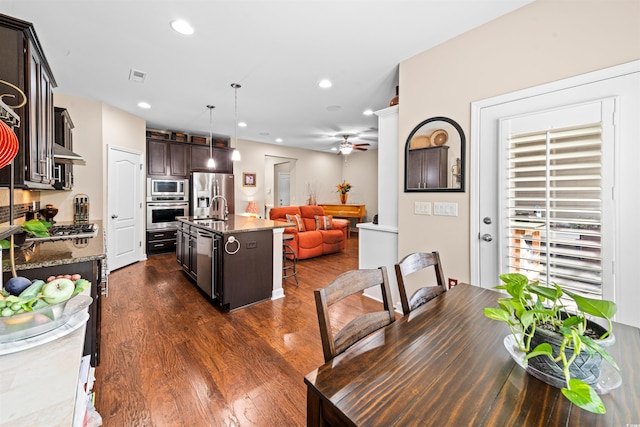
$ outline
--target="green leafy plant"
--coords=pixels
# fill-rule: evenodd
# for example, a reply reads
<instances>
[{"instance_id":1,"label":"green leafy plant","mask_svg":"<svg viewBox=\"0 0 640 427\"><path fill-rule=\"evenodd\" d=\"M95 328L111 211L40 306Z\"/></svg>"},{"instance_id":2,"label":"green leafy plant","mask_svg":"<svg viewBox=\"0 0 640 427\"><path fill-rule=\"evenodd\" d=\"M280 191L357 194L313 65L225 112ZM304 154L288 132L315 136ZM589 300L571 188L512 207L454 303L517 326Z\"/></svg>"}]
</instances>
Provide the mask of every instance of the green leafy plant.
<instances>
[{"instance_id":1,"label":"green leafy plant","mask_svg":"<svg viewBox=\"0 0 640 427\"><path fill-rule=\"evenodd\" d=\"M49 228L53 225L47 221L43 220L31 219L33 220L25 221L22 225L22 230L27 233L36 237L49 237ZM10 245L10 241L6 239L4 240L0 240L0 248L5 249L9 249Z\"/></svg>"},{"instance_id":2,"label":"green leafy plant","mask_svg":"<svg viewBox=\"0 0 640 427\"><path fill-rule=\"evenodd\" d=\"M25 221L22 225L22 229L28 233L33 235L36 237L48 237L49 233L48 229L52 226L52 224L44 220L31 219L33 220Z\"/></svg>"},{"instance_id":3,"label":"green leafy plant","mask_svg":"<svg viewBox=\"0 0 640 427\"><path fill-rule=\"evenodd\" d=\"M600 344L585 334L588 330L587 315L606 319L608 323L607 331L596 339L604 339L611 333L612 327L611 319L617 310L616 304L612 301L587 298L563 289L554 283L552 287L539 285L538 281L530 283L527 277L518 273L510 273L499 276L503 284L496 287L507 292L508 296L498 298L499 308L485 308L484 313L488 318L507 323L513 334L520 350L526 353L525 361L537 356L547 356L562 368L566 386L562 388L563 395L578 407L596 413L606 413L603 402L592 386L580 379L572 377L570 367L581 352L586 352L590 355L598 354L619 371L617 364ZM539 328L555 331L561 338L560 350L554 355L551 344L544 342L531 349L532 338ZM570 310L565 301L572 301L575 305L575 309Z\"/></svg>"}]
</instances>

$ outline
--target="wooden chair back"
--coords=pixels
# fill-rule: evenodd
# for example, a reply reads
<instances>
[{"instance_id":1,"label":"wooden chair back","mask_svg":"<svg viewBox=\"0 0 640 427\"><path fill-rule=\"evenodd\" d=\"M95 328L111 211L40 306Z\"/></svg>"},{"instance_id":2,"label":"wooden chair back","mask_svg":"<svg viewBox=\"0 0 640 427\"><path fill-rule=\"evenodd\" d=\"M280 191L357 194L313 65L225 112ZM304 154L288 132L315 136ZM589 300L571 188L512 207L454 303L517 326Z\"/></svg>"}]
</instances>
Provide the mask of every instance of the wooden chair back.
<instances>
[{"instance_id":1,"label":"wooden chair back","mask_svg":"<svg viewBox=\"0 0 640 427\"><path fill-rule=\"evenodd\" d=\"M428 253L417 252L408 255L395 265L395 269L403 312L404 316L405 315L439 295L447 291L447 288L438 251ZM437 284L436 286L428 286L420 287L409 299L407 293L405 279L409 274L434 266Z\"/></svg>"},{"instance_id":2,"label":"wooden chair back","mask_svg":"<svg viewBox=\"0 0 640 427\"><path fill-rule=\"evenodd\" d=\"M376 269L367 269L353 270L342 274L326 287L314 291L320 331L325 362L329 361L352 345L372 332L381 328L395 321L395 317L386 267L381 267ZM375 286L379 286L382 292L383 311L370 312L355 318L334 334L330 313L331 306L349 296Z\"/></svg>"}]
</instances>

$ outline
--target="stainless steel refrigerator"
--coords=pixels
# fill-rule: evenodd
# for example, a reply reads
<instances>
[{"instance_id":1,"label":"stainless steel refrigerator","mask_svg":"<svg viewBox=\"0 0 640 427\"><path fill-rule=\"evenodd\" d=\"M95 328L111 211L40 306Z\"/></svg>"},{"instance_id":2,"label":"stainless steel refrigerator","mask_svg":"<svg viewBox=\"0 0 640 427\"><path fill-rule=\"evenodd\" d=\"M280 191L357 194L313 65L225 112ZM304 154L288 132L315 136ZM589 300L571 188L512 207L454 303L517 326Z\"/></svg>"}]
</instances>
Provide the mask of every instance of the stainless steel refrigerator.
<instances>
[{"instance_id":1,"label":"stainless steel refrigerator","mask_svg":"<svg viewBox=\"0 0 640 427\"><path fill-rule=\"evenodd\" d=\"M190 215L199 218L209 218L224 219L226 209L230 215L234 215L234 175L229 174L198 172L191 173L190 186Z\"/></svg>"}]
</instances>

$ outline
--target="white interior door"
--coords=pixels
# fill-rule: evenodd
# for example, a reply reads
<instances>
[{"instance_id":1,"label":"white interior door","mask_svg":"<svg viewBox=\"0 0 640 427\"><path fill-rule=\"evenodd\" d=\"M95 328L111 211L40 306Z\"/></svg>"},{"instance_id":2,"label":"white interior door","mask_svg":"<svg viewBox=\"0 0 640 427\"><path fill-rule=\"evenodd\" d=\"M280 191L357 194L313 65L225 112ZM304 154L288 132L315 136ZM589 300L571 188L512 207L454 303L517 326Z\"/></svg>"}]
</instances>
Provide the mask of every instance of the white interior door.
<instances>
[{"instance_id":1,"label":"white interior door","mask_svg":"<svg viewBox=\"0 0 640 427\"><path fill-rule=\"evenodd\" d=\"M107 244L108 266L111 271L141 260L143 256L142 242L143 222L142 181L142 153L136 153L118 147L108 146L108 193L107 210L108 232Z\"/></svg>"},{"instance_id":2,"label":"white interior door","mask_svg":"<svg viewBox=\"0 0 640 427\"><path fill-rule=\"evenodd\" d=\"M277 207L287 206L291 205L290 204L290 174L288 173L278 172L278 200Z\"/></svg>"}]
</instances>

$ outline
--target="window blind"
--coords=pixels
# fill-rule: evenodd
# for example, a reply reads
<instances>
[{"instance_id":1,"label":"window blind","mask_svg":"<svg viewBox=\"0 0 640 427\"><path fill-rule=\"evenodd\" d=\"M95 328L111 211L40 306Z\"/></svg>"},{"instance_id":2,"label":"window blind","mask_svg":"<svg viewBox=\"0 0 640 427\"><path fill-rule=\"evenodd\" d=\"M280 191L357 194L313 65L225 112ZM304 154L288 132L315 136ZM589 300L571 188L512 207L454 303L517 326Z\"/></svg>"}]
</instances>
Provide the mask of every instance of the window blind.
<instances>
[{"instance_id":1,"label":"window blind","mask_svg":"<svg viewBox=\"0 0 640 427\"><path fill-rule=\"evenodd\" d=\"M602 217L602 131L600 122L576 127L510 135L508 139L507 199L508 231L505 235L507 240L509 270L527 275L530 280L539 280L541 284L557 283L564 287L587 294L602 295L601 223Z\"/></svg>"}]
</instances>

